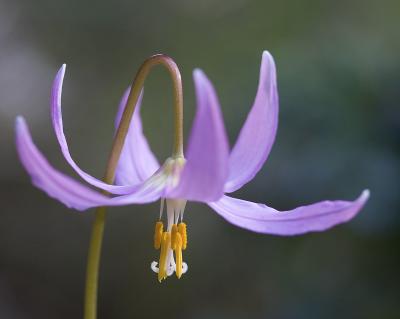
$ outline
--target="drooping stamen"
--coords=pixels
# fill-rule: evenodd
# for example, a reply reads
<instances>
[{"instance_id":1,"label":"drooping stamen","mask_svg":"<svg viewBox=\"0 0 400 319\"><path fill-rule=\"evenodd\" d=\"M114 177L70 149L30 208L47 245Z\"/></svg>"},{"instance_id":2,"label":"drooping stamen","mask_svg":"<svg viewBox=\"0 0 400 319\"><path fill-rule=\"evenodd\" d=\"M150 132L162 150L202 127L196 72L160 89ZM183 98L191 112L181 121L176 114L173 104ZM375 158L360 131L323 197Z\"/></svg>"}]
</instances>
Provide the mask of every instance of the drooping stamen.
<instances>
[{"instance_id":1,"label":"drooping stamen","mask_svg":"<svg viewBox=\"0 0 400 319\"><path fill-rule=\"evenodd\" d=\"M182 222L178 224L178 229L181 236L182 242L182 248L184 251L187 247L187 227L185 223Z\"/></svg>"},{"instance_id":2,"label":"drooping stamen","mask_svg":"<svg viewBox=\"0 0 400 319\"><path fill-rule=\"evenodd\" d=\"M182 238L180 233L178 232L177 231L176 237L175 250L174 248L176 260L176 269L175 271L178 278L179 280L182 275L183 270L182 251Z\"/></svg>"},{"instance_id":3,"label":"drooping stamen","mask_svg":"<svg viewBox=\"0 0 400 319\"><path fill-rule=\"evenodd\" d=\"M160 282L167 277L167 259L170 248L170 232L164 232L162 238L161 246L161 250L159 262L159 267L158 278L159 282Z\"/></svg>"},{"instance_id":4,"label":"drooping stamen","mask_svg":"<svg viewBox=\"0 0 400 319\"><path fill-rule=\"evenodd\" d=\"M154 241L154 248L158 250L159 249L160 249L162 239L163 231L163 223L160 221L158 221L155 226Z\"/></svg>"},{"instance_id":5,"label":"drooping stamen","mask_svg":"<svg viewBox=\"0 0 400 319\"><path fill-rule=\"evenodd\" d=\"M177 241L178 228L179 227L175 224L172 225L171 236L171 247L174 251L175 250Z\"/></svg>"}]
</instances>

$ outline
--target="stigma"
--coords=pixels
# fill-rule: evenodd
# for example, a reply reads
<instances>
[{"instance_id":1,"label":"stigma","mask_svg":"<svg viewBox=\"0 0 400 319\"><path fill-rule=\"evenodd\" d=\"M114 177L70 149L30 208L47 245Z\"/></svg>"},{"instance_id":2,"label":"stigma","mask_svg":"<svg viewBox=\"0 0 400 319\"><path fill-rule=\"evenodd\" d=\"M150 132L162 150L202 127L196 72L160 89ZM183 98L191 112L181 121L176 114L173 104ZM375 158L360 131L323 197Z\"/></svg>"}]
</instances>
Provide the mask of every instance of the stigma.
<instances>
[{"instance_id":1,"label":"stigma","mask_svg":"<svg viewBox=\"0 0 400 319\"><path fill-rule=\"evenodd\" d=\"M187 272L188 268L187 264L183 260L182 251L186 249L187 245L187 234L186 225L183 221L183 215L186 204L186 200L176 199L167 199L161 199L161 204L159 221L156 222L154 234L154 247L156 250L160 250L159 260L151 262L151 269L158 274L158 281L160 282L175 273L179 280L183 274ZM167 226L165 229L162 219L164 208L164 201L166 202L167 220Z\"/></svg>"}]
</instances>

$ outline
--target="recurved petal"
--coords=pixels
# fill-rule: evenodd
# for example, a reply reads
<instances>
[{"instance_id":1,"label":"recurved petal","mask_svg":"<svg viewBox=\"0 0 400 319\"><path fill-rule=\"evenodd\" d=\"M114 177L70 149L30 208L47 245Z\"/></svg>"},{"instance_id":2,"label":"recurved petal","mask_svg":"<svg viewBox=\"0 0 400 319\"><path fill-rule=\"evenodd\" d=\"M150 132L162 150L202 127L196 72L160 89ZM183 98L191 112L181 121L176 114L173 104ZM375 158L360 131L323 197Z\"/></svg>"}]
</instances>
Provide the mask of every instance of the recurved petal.
<instances>
[{"instance_id":1,"label":"recurved petal","mask_svg":"<svg viewBox=\"0 0 400 319\"><path fill-rule=\"evenodd\" d=\"M214 201L220 198L223 194L223 189L228 173L228 157L229 147L218 99L215 91L210 81L202 71L197 69L193 72L197 101L197 109L189 140L187 152L187 161L182 173L179 185L169 195L170 197L181 198L197 201Z\"/></svg>"},{"instance_id":2,"label":"recurved petal","mask_svg":"<svg viewBox=\"0 0 400 319\"><path fill-rule=\"evenodd\" d=\"M147 203L157 200L164 191L164 185L161 183L157 184L148 182L138 185L134 193L111 198L105 196L91 189L58 171L52 167L33 143L29 130L24 119L20 116L16 121L16 144L19 157L23 165L31 177L34 185L48 194L49 196L58 200L67 206L79 210L85 210L92 207L103 206L115 206L139 203Z\"/></svg>"},{"instance_id":3,"label":"recurved petal","mask_svg":"<svg viewBox=\"0 0 400 319\"><path fill-rule=\"evenodd\" d=\"M125 141L116 172L116 183L120 185L134 185L143 181L150 177L154 172L158 170L160 166L156 158L151 150L147 140L143 132L140 114L141 103L143 95L143 90L136 105L136 106ZM115 128L117 129L127 102L130 91L129 87L125 92L121 100L115 122Z\"/></svg>"},{"instance_id":4,"label":"recurved petal","mask_svg":"<svg viewBox=\"0 0 400 319\"><path fill-rule=\"evenodd\" d=\"M51 115L53 127L63 155L68 163L75 171L79 175L87 182L94 186L114 194L127 194L133 192L137 187L137 185L133 185L119 186L107 184L83 171L71 157L66 139L63 130L63 126L61 106L61 102L62 88L66 65L64 64L58 72L53 83L51 99Z\"/></svg>"},{"instance_id":5,"label":"recurved petal","mask_svg":"<svg viewBox=\"0 0 400 319\"><path fill-rule=\"evenodd\" d=\"M297 235L309 232L323 231L337 225L348 221L354 217L361 209L369 198L369 190L364 190L360 196L354 201L344 201L340 200L332 201L324 201L305 206L302 206L289 211L279 211L262 204L260 204L225 196L218 201L209 204L216 212L229 222L235 225L255 232L278 235Z\"/></svg>"},{"instance_id":6,"label":"recurved petal","mask_svg":"<svg viewBox=\"0 0 400 319\"><path fill-rule=\"evenodd\" d=\"M238 138L233 148L229 158L229 176L225 186L225 192L229 193L238 189L251 180L261 168L268 156L274 142L278 124L278 110L279 108L275 64L273 58L268 51L264 51L262 57L258 88L254 103L241 130Z\"/></svg>"}]
</instances>

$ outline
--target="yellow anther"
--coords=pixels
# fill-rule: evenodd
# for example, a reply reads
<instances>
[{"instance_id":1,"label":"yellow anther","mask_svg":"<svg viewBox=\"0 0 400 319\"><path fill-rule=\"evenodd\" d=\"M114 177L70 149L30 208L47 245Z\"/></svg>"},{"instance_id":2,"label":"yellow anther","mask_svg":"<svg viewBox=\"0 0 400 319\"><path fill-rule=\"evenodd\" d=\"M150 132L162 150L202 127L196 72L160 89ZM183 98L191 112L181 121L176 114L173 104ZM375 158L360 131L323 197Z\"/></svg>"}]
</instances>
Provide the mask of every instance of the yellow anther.
<instances>
[{"instance_id":1,"label":"yellow anther","mask_svg":"<svg viewBox=\"0 0 400 319\"><path fill-rule=\"evenodd\" d=\"M166 267L167 259L168 252L170 248L171 235L170 232L164 232L162 235L161 245L161 249L159 263L159 267L158 278L159 282L160 282L167 277L167 271Z\"/></svg>"},{"instance_id":2,"label":"yellow anther","mask_svg":"<svg viewBox=\"0 0 400 319\"><path fill-rule=\"evenodd\" d=\"M178 278L179 279L182 275L182 237L180 233L178 232L176 235L176 246L175 250L176 264L176 275Z\"/></svg>"},{"instance_id":3,"label":"yellow anther","mask_svg":"<svg viewBox=\"0 0 400 319\"><path fill-rule=\"evenodd\" d=\"M176 239L178 232L178 226L175 224L172 225L171 236L171 247L174 251L176 247Z\"/></svg>"},{"instance_id":4,"label":"yellow anther","mask_svg":"<svg viewBox=\"0 0 400 319\"><path fill-rule=\"evenodd\" d=\"M154 248L156 249L160 249L163 232L163 223L160 221L158 221L155 226L154 241Z\"/></svg>"},{"instance_id":5,"label":"yellow anther","mask_svg":"<svg viewBox=\"0 0 400 319\"><path fill-rule=\"evenodd\" d=\"M182 249L185 250L187 246L187 227L185 223L181 222L178 226L179 232L181 236L182 240Z\"/></svg>"}]
</instances>

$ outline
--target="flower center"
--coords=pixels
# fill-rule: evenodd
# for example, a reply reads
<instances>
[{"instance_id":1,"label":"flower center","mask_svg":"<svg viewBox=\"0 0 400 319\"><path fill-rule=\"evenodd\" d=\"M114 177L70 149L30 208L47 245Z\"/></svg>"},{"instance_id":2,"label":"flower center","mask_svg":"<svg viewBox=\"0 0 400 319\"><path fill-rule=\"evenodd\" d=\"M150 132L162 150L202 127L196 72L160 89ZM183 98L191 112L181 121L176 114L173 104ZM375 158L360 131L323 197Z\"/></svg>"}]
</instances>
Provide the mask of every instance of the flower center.
<instances>
[{"instance_id":1,"label":"flower center","mask_svg":"<svg viewBox=\"0 0 400 319\"><path fill-rule=\"evenodd\" d=\"M160 252L159 262L153 261L151 264L151 269L156 273L158 273L158 278L159 282L171 275L175 272L177 277L180 278L188 269L187 263L183 262L182 251L186 249L187 245L187 238L186 225L183 221L183 215L186 204L186 200L178 199L161 199L160 218L158 222L156 222L154 237L154 248L161 251ZM163 214L164 206L164 200L166 201L167 211L167 229L164 231L164 225L161 219Z\"/></svg>"},{"instance_id":2,"label":"flower center","mask_svg":"<svg viewBox=\"0 0 400 319\"><path fill-rule=\"evenodd\" d=\"M179 184L180 176L186 161L183 157L178 157L174 158L170 157L165 162L146 182L146 187L159 188L161 189L165 187L166 191L174 188Z\"/></svg>"}]
</instances>

